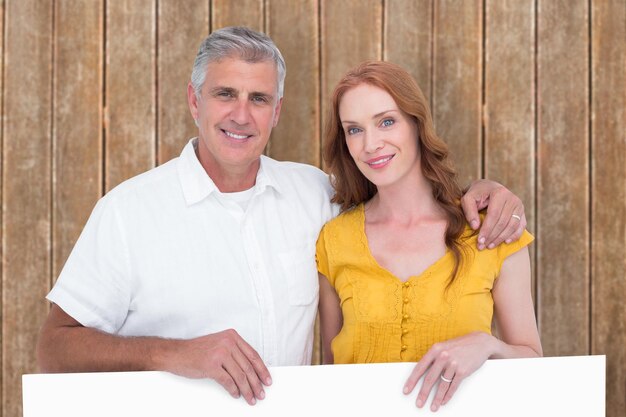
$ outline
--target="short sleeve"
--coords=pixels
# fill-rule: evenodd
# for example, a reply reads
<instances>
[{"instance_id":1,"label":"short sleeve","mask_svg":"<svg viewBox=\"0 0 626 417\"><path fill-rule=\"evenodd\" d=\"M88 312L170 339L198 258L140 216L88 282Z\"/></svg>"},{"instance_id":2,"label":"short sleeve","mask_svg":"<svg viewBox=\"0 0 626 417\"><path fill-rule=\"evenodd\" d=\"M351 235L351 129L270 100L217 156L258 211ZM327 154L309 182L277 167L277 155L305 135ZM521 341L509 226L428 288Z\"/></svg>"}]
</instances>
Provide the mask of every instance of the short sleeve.
<instances>
[{"instance_id":1,"label":"short sleeve","mask_svg":"<svg viewBox=\"0 0 626 417\"><path fill-rule=\"evenodd\" d=\"M505 243L501 244L497 247L498 261L498 270L500 269L505 259L514 253L529 245L534 239L533 235L532 235L525 229L522 235L517 241L512 242L508 244Z\"/></svg>"},{"instance_id":2,"label":"short sleeve","mask_svg":"<svg viewBox=\"0 0 626 417\"><path fill-rule=\"evenodd\" d=\"M129 281L130 277L130 264L124 232L118 213L109 198L105 196L97 204L70 255L55 285L46 298L60 307L68 314L84 326L98 329L110 333L116 332L122 325L127 317L131 298Z\"/></svg>"},{"instance_id":3,"label":"short sleeve","mask_svg":"<svg viewBox=\"0 0 626 417\"><path fill-rule=\"evenodd\" d=\"M330 270L325 236L326 234L326 226L324 226L320 232L316 245L316 261L318 272L324 275L330 280Z\"/></svg>"}]
</instances>

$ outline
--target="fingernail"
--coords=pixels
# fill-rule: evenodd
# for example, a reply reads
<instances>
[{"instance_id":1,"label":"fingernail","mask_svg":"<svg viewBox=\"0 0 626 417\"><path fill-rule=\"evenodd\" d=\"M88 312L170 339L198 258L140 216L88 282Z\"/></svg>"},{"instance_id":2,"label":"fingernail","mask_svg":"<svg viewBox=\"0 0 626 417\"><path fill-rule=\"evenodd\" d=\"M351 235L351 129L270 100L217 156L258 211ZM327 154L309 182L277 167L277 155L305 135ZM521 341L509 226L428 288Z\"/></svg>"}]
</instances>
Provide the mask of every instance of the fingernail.
<instances>
[{"instance_id":1,"label":"fingernail","mask_svg":"<svg viewBox=\"0 0 626 417\"><path fill-rule=\"evenodd\" d=\"M490 249L492 249L496 246L492 243L488 245L489 250Z\"/></svg>"},{"instance_id":2,"label":"fingernail","mask_svg":"<svg viewBox=\"0 0 626 417\"><path fill-rule=\"evenodd\" d=\"M506 239L505 242L506 244L510 244L511 243L511 239Z\"/></svg>"},{"instance_id":3,"label":"fingernail","mask_svg":"<svg viewBox=\"0 0 626 417\"><path fill-rule=\"evenodd\" d=\"M250 402L251 405L255 405L256 403L256 399L254 398L252 398Z\"/></svg>"},{"instance_id":4,"label":"fingernail","mask_svg":"<svg viewBox=\"0 0 626 417\"><path fill-rule=\"evenodd\" d=\"M259 394L259 398L262 399L266 398L265 397L265 394L263 390L261 390Z\"/></svg>"},{"instance_id":5,"label":"fingernail","mask_svg":"<svg viewBox=\"0 0 626 417\"><path fill-rule=\"evenodd\" d=\"M484 249L485 248L484 244L480 244L479 243L478 248L480 251Z\"/></svg>"},{"instance_id":6,"label":"fingernail","mask_svg":"<svg viewBox=\"0 0 626 417\"><path fill-rule=\"evenodd\" d=\"M267 385L271 385L272 384L272 380L271 377L267 377L265 381L266 386Z\"/></svg>"},{"instance_id":7,"label":"fingernail","mask_svg":"<svg viewBox=\"0 0 626 417\"><path fill-rule=\"evenodd\" d=\"M434 405L432 405L431 408L432 411L435 412L438 410L438 406Z\"/></svg>"},{"instance_id":8,"label":"fingernail","mask_svg":"<svg viewBox=\"0 0 626 417\"><path fill-rule=\"evenodd\" d=\"M476 220L472 220L470 224L473 229L477 229L479 225L479 222Z\"/></svg>"},{"instance_id":9,"label":"fingernail","mask_svg":"<svg viewBox=\"0 0 626 417\"><path fill-rule=\"evenodd\" d=\"M409 389L406 385L403 389L403 392L405 395L409 393Z\"/></svg>"},{"instance_id":10,"label":"fingernail","mask_svg":"<svg viewBox=\"0 0 626 417\"><path fill-rule=\"evenodd\" d=\"M480 244L484 244L485 242L485 237L481 236L479 236L478 241Z\"/></svg>"},{"instance_id":11,"label":"fingernail","mask_svg":"<svg viewBox=\"0 0 626 417\"><path fill-rule=\"evenodd\" d=\"M417 400L417 407L420 408L423 406L423 401L421 400Z\"/></svg>"}]
</instances>

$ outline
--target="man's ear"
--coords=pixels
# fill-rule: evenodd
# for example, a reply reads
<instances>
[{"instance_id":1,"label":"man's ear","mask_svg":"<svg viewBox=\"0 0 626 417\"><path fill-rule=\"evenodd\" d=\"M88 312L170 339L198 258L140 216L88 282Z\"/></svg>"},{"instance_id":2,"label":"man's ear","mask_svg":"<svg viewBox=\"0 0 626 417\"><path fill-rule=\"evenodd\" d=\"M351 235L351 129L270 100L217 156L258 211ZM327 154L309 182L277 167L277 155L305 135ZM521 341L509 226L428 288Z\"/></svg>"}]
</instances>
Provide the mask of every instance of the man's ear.
<instances>
[{"instance_id":1,"label":"man's ear","mask_svg":"<svg viewBox=\"0 0 626 417\"><path fill-rule=\"evenodd\" d=\"M195 91L190 81L188 84L187 92L187 96L189 108L193 119L197 121L198 117L198 99L196 96Z\"/></svg>"},{"instance_id":2,"label":"man's ear","mask_svg":"<svg viewBox=\"0 0 626 417\"><path fill-rule=\"evenodd\" d=\"M278 101L278 102L275 108L275 112L273 122L273 127L276 127L277 123L278 123L281 110L282 106L283 98L282 96Z\"/></svg>"}]
</instances>

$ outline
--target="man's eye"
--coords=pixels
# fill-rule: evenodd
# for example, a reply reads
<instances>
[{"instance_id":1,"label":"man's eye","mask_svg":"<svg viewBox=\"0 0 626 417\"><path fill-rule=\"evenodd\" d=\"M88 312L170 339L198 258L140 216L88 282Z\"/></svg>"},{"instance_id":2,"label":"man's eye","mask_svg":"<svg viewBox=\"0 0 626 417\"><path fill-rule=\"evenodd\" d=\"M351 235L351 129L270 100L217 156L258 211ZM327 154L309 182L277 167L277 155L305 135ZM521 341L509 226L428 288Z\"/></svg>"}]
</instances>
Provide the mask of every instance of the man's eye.
<instances>
[{"instance_id":1,"label":"man's eye","mask_svg":"<svg viewBox=\"0 0 626 417\"><path fill-rule=\"evenodd\" d=\"M361 129L354 127L347 129L347 131L348 135L352 135L360 132L361 130Z\"/></svg>"},{"instance_id":2,"label":"man's eye","mask_svg":"<svg viewBox=\"0 0 626 417\"><path fill-rule=\"evenodd\" d=\"M225 91L221 91L223 92L218 92L217 95L219 97L231 97L233 96L232 93Z\"/></svg>"},{"instance_id":3,"label":"man's eye","mask_svg":"<svg viewBox=\"0 0 626 417\"><path fill-rule=\"evenodd\" d=\"M393 125L395 123L393 119L386 119L382 121L382 126L387 127Z\"/></svg>"},{"instance_id":4,"label":"man's eye","mask_svg":"<svg viewBox=\"0 0 626 417\"><path fill-rule=\"evenodd\" d=\"M252 101L260 103L265 103L269 100L266 97L258 96L252 98Z\"/></svg>"}]
</instances>

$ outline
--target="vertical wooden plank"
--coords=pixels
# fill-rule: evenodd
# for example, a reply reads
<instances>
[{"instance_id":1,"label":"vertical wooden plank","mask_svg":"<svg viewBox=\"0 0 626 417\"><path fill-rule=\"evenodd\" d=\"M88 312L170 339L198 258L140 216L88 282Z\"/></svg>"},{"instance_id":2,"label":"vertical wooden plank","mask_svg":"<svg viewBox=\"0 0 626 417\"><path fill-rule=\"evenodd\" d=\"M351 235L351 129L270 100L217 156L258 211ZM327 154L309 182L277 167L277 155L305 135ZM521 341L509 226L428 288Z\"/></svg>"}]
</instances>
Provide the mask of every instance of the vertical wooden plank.
<instances>
[{"instance_id":1,"label":"vertical wooden plank","mask_svg":"<svg viewBox=\"0 0 626 417\"><path fill-rule=\"evenodd\" d=\"M321 82L322 130L326 121L332 93L336 84L348 70L366 60L375 60L382 59L382 37L383 5L381 0L347 0L343 1L321 0ZM345 24L348 20L352 22L359 22L359 25Z\"/></svg>"},{"instance_id":2,"label":"vertical wooden plank","mask_svg":"<svg viewBox=\"0 0 626 417\"><path fill-rule=\"evenodd\" d=\"M488 0L486 4L485 67L485 99L484 117L485 177L504 184L521 198L525 205L525 210L529 228L533 233L535 229L535 79L535 0ZM531 245L531 254L534 259L535 245Z\"/></svg>"},{"instance_id":3,"label":"vertical wooden plank","mask_svg":"<svg viewBox=\"0 0 626 417\"><path fill-rule=\"evenodd\" d=\"M319 61L319 9L317 0L307 0L297 3L287 0L272 0L268 3L269 15L267 31L279 48L287 64L287 76L285 82L285 90L279 125L273 130L268 149L268 155L276 159L307 163L320 166Z\"/></svg>"},{"instance_id":4,"label":"vertical wooden plank","mask_svg":"<svg viewBox=\"0 0 626 417\"><path fill-rule=\"evenodd\" d=\"M4 121L5 117L4 108L4 76L5 72L4 63L4 39L5 27L4 23L5 9L5 5L4 0L0 0L0 259L3 266L4 264L4 237L5 233L4 208L4 134ZM3 283L4 269L0 264L0 387L3 387L4 367L4 339L3 335L4 321L4 287ZM0 388L0 404L4 404L4 390ZM3 407L0 407L0 417L4 416Z\"/></svg>"},{"instance_id":5,"label":"vertical wooden plank","mask_svg":"<svg viewBox=\"0 0 626 417\"><path fill-rule=\"evenodd\" d=\"M434 2L434 53L433 98L432 96L434 122L438 135L449 144L458 173L460 185L464 185L481 176L481 162L482 156L481 133L482 83L482 20L483 14L481 1L468 1L442 0Z\"/></svg>"},{"instance_id":6,"label":"vertical wooden plank","mask_svg":"<svg viewBox=\"0 0 626 417\"><path fill-rule=\"evenodd\" d=\"M264 0L212 0L212 13L211 26L213 30L229 26L245 26L257 31L264 31Z\"/></svg>"},{"instance_id":7,"label":"vertical wooden plank","mask_svg":"<svg viewBox=\"0 0 626 417\"><path fill-rule=\"evenodd\" d=\"M102 148L103 26L103 0L86 3L79 0L55 2L55 39L53 133L53 219L52 252L53 262L52 273L53 279L58 276L94 205L102 192Z\"/></svg>"},{"instance_id":8,"label":"vertical wooden plank","mask_svg":"<svg viewBox=\"0 0 626 417\"><path fill-rule=\"evenodd\" d=\"M538 191L537 195L538 241L537 245L538 273L539 325L544 351L547 356L560 355L583 355L589 353L589 160L588 128L589 118L588 2L583 0L566 2L538 2Z\"/></svg>"},{"instance_id":9,"label":"vertical wooden plank","mask_svg":"<svg viewBox=\"0 0 626 417\"><path fill-rule=\"evenodd\" d=\"M201 41L208 35L209 23L209 1L193 1L159 0L158 5L158 109L158 162L162 163L179 155L189 138L197 136L197 128L194 124L187 105L187 85L189 81L194 59Z\"/></svg>"},{"instance_id":10,"label":"vertical wooden plank","mask_svg":"<svg viewBox=\"0 0 626 417\"><path fill-rule=\"evenodd\" d=\"M3 204L2 313L2 412L4 416L21 416L21 374L36 372L35 346L39 329L48 310L44 298L49 288L50 278L51 180L51 86L53 19L52 3L33 0L6 0L6 14L4 86L3 165Z\"/></svg>"},{"instance_id":11,"label":"vertical wooden plank","mask_svg":"<svg viewBox=\"0 0 626 417\"><path fill-rule=\"evenodd\" d=\"M156 11L155 0L143 1L119 0L106 2L106 67L105 94L107 117L105 137L106 160L105 187L107 191L126 179L152 168L155 163L155 100L156 76L155 59Z\"/></svg>"},{"instance_id":12,"label":"vertical wooden plank","mask_svg":"<svg viewBox=\"0 0 626 417\"><path fill-rule=\"evenodd\" d=\"M402 66L414 77L427 99L431 98L432 46L433 37L432 12L432 0L387 0L385 4L384 41L384 59Z\"/></svg>"},{"instance_id":13,"label":"vertical wooden plank","mask_svg":"<svg viewBox=\"0 0 626 417\"><path fill-rule=\"evenodd\" d=\"M619 0L603 1L593 0L592 5L592 29L591 33L592 49L592 93L591 116L592 160L592 354L607 354L607 417L626 416L626 309L623 304L626 297L626 197L626 49L624 41L626 37L626 2Z\"/></svg>"},{"instance_id":14,"label":"vertical wooden plank","mask_svg":"<svg viewBox=\"0 0 626 417\"><path fill-rule=\"evenodd\" d=\"M320 159L319 60L319 9L317 0L308 0L297 3L287 0L271 0L268 4L268 23L267 32L279 48L287 64L287 74L281 116L278 126L274 128L266 153L273 158L281 160L288 160L320 166ZM321 364L321 347L319 335L319 326L316 321L315 337L312 364Z\"/></svg>"}]
</instances>

